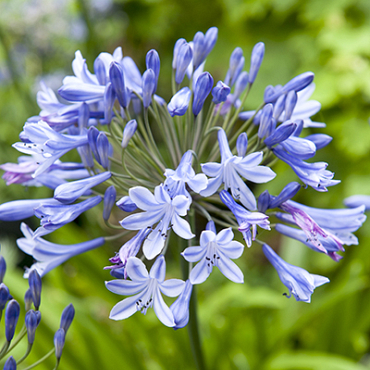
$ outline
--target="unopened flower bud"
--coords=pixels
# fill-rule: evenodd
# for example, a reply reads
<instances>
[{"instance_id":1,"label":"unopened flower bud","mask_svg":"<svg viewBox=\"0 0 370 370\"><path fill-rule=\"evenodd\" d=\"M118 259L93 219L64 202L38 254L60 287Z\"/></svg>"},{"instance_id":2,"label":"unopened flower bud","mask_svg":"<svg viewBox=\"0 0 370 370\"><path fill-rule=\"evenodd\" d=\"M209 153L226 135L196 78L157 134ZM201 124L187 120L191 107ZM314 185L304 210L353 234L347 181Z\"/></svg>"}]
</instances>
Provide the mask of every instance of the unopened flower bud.
<instances>
[{"instance_id":1,"label":"unopened flower bud","mask_svg":"<svg viewBox=\"0 0 370 370\"><path fill-rule=\"evenodd\" d=\"M57 330L54 336L55 355L58 361L61 358L63 349L65 342L65 333L64 329L61 328Z\"/></svg>"},{"instance_id":2,"label":"unopened flower bud","mask_svg":"<svg viewBox=\"0 0 370 370\"><path fill-rule=\"evenodd\" d=\"M6 268L6 264L5 260L3 256L0 256L0 283L4 282L3 281L4 275L5 277Z\"/></svg>"},{"instance_id":3,"label":"unopened flower bud","mask_svg":"<svg viewBox=\"0 0 370 370\"><path fill-rule=\"evenodd\" d=\"M289 120L290 119L297 102L297 93L293 90L291 91L289 91L286 97L285 108L285 115L284 119L287 120Z\"/></svg>"},{"instance_id":4,"label":"unopened flower bud","mask_svg":"<svg viewBox=\"0 0 370 370\"><path fill-rule=\"evenodd\" d=\"M237 152L239 157L244 157L246 153L248 144L248 140L247 135L245 132L238 136L236 143Z\"/></svg>"},{"instance_id":5,"label":"unopened flower bud","mask_svg":"<svg viewBox=\"0 0 370 370\"><path fill-rule=\"evenodd\" d=\"M156 85L156 77L154 71L151 69L147 69L144 73L142 79L142 84L143 102L144 108L148 108L151 103L152 99L152 95L154 94Z\"/></svg>"},{"instance_id":6,"label":"unopened flower bud","mask_svg":"<svg viewBox=\"0 0 370 370\"><path fill-rule=\"evenodd\" d=\"M230 91L230 87L225 84L221 81L218 81L217 85L212 89L213 103L218 104L222 102L226 101L228 94L229 96Z\"/></svg>"},{"instance_id":7,"label":"unopened flower bud","mask_svg":"<svg viewBox=\"0 0 370 370\"><path fill-rule=\"evenodd\" d=\"M14 358L12 357L14 356L10 356L5 363L4 366L3 370L16 370L17 368L16 362Z\"/></svg>"},{"instance_id":8,"label":"unopened flower bud","mask_svg":"<svg viewBox=\"0 0 370 370\"><path fill-rule=\"evenodd\" d=\"M29 344L33 344L35 337L35 335L36 329L40 321L41 317L40 311L36 311L40 314L38 315L34 310L30 310L26 313L25 320L25 324L27 331L28 342ZM37 318L39 317L40 319Z\"/></svg>"},{"instance_id":9,"label":"unopened flower bud","mask_svg":"<svg viewBox=\"0 0 370 370\"><path fill-rule=\"evenodd\" d=\"M75 312L74 306L71 304L69 304L63 311L61 317L60 328L61 328L65 331L65 335L66 334L74 318Z\"/></svg>"},{"instance_id":10,"label":"unopened flower bud","mask_svg":"<svg viewBox=\"0 0 370 370\"><path fill-rule=\"evenodd\" d=\"M249 83L252 84L254 82L258 72L264 56L265 48L264 43L262 42L258 42L254 47L252 51L251 58L251 62L249 74Z\"/></svg>"},{"instance_id":11,"label":"unopened flower bud","mask_svg":"<svg viewBox=\"0 0 370 370\"><path fill-rule=\"evenodd\" d=\"M188 87L184 87L175 94L172 98L167 107L168 110L172 118L176 115L181 116L185 114L188 108L191 96L191 91Z\"/></svg>"},{"instance_id":12,"label":"unopened flower bud","mask_svg":"<svg viewBox=\"0 0 370 370\"><path fill-rule=\"evenodd\" d=\"M28 278L30 290L31 290L33 302L36 310L38 310L40 305L41 297L41 293L42 283L41 278L39 274L36 269L33 269L29 274Z\"/></svg>"},{"instance_id":13,"label":"unopened flower bud","mask_svg":"<svg viewBox=\"0 0 370 370\"><path fill-rule=\"evenodd\" d=\"M14 336L15 330L19 316L20 312L20 308L19 304L16 300L12 299L8 304L6 308L5 315L5 333L7 342L11 342Z\"/></svg>"},{"instance_id":14,"label":"unopened flower bud","mask_svg":"<svg viewBox=\"0 0 370 370\"><path fill-rule=\"evenodd\" d=\"M155 75L155 86L153 94L156 91L157 87L158 80L160 69L160 59L157 51L153 49L149 51L146 56L146 65L147 69L152 69Z\"/></svg>"},{"instance_id":15,"label":"unopened flower bud","mask_svg":"<svg viewBox=\"0 0 370 370\"><path fill-rule=\"evenodd\" d=\"M121 145L122 148L126 148L127 147L130 140L133 136L135 133L137 128L137 124L136 120L130 120L126 125L123 132L123 137Z\"/></svg>"},{"instance_id":16,"label":"unopened flower bud","mask_svg":"<svg viewBox=\"0 0 370 370\"><path fill-rule=\"evenodd\" d=\"M30 310L32 307L33 300L32 295L31 289L28 289L25 294L24 298L25 306L25 310L26 312Z\"/></svg>"},{"instance_id":17,"label":"unopened flower bud","mask_svg":"<svg viewBox=\"0 0 370 370\"><path fill-rule=\"evenodd\" d=\"M104 195L104 201L103 218L106 222L109 219L111 211L115 203L116 197L116 190L113 184L112 186L108 187Z\"/></svg>"},{"instance_id":18,"label":"unopened flower bud","mask_svg":"<svg viewBox=\"0 0 370 370\"><path fill-rule=\"evenodd\" d=\"M178 50L176 67L175 80L177 84L179 84L183 81L187 68L192 60L193 53L192 50L191 46L187 43L183 43Z\"/></svg>"},{"instance_id":19,"label":"unopened flower bud","mask_svg":"<svg viewBox=\"0 0 370 370\"><path fill-rule=\"evenodd\" d=\"M213 86L213 79L211 75L207 72L203 72L198 78L194 88L193 115L197 116L202 108L205 101L205 100L211 91L211 90Z\"/></svg>"},{"instance_id":20,"label":"unopened flower bud","mask_svg":"<svg viewBox=\"0 0 370 370\"><path fill-rule=\"evenodd\" d=\"M128 94L125 85L124 79L123 70L121 66L118 62L112 62L110 66L109 74L111 83L113 87L115 93L120 104L123 108L126 108L128 104Z\"/></svg>"},{"instance_id":21,"label":"unopened flower bud","mask_svg":"<svg viewBox=\"0 0 370 370\"><path fill-rule=\"evenodd\" d=\"M7 302L9 298L9 290L7 286L5 284L1 283L0 286L0 311L3 311Z\"/></svg>"}]
</instances>

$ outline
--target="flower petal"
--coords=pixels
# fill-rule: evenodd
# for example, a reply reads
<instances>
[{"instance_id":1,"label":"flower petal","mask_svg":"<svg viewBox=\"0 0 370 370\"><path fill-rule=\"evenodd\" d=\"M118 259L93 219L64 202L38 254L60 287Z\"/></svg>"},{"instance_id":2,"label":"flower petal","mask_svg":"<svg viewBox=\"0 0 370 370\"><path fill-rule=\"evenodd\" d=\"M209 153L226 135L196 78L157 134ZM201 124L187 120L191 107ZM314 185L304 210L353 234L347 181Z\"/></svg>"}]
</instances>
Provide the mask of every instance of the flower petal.
<instances>
[{"instance_id":1,"label":"flower petal","mask_svg":"<svg viewBox=\"0 0 370 370\"><path fill-rule=\"evenodd\" d=\"M159 290L160 289L157 289L154 294L153 301L154 299L153 306L154 310L159 320L165 325L169 327L173 327L175 325L174 318L172 312L168 306L165 303L163 299Z\"/></svg>"},{"instance_id":2,"label":"flower petal","mask_svg":"<svg viewBox=\"0 0 370 370\"><path fill-rule=\"evenodd\" d=\"M125 299L116 304L111 310L109 318L115 320L120 320L128 318L136 312L137 312L136 303L139 298L144 294L142 293L139 294Z\"/></svg>"},{"instance_id":3,"label":"flower petal","mask_svg":"<svg viewBox=\"0 0 370 370\"><path fill-rule=\"evenodd\" d=\"M125 295L131 295L136 294L143 290L147 284L147 280L143 281L144 280L138 281L122 280L116 279L118 280L106 281L105 284L107 289L112 292L116 294Z\"/></svg>"},{"instance_id":4,"label":"flower petal","mask_svg":"<svg viewBox=\"0 0 370 370\"><path fill-rule=\"evenodd\" d=\"M234 234L231 228L232 227L225 229L224 229L219 232L216 237L216 243L221 246L229 243L233 240L234 236Z\"/></svg>"},{"instance_id":5,"label":"flower petal","mask_svg":"<svg viewBox=\"0 0 370 370\"><path fill-rule=\"evenodd\" d=\"M239 258L242 254L244 249L244 245L241 243L236 241L232 241L228 244L223 246L219 245L219 250L226 256L231 259Z\"/></svg>"},{"instance_id":6,"label":"flower petal","mask_svg":"<svg viewBox=\"0 0 370 370\"><path fill-rule=\"evenodd\" d=\"M158 204L155 199L153 194L147 189L145 187L138 186L131 188L129 191L129 196L131 200L135 203L137 207L141 209L146 211L151 210L156 210L158 206Z\"/></svg>"},{"instance_id":7,"label":"flower petal","mask_svg":"<svg viewBox=\"0 0 370 370\"><path fill-rule=\"evenodd\" d=\"M156 279L161 283L164 281L166 272L166 264L165 259L163 255L160 255L156 260L150 270L149 276L152 278Z\"/></svg>"},{"instance_id":8,"label":"flower petal","mask_svg":"<svg viewBox=\"0 0 370 370\"><path fill-rule=\"evenodd\" d=\"M215 177L219 176L220 172L222 169L223 165L219 163L213 162L208 162L210 163L201 164L202 171L208 176L213 177Z\"/></svg>"},{"instance_id":9,"label":"flower petal","mask_svg":"<svg viewBox=\"0 0 370 370\"><path fill-rule=\"evenodd\" d=\"M206 189L202 190L200 193L203 197L207 197L213 195L218 189L222 183L223 180L222 173L219 176L208 180L208 184Z\"/></svg>"},{"instance_id":10,"label":"flower petal","mask_svg":"<svg viewBox=\"0 0 370 370\"><path fill-rule=\"evenodd\" d=\"M148 236L143 245L143 252L146 258L150 260L157 256L162 250L164 246L164 240L160 232L158 232L155 228Z\"/></svg>"},{"instance_id":11,"label":"flower petal","mask_svg":"<svg viewBox=\"0 0 370 370\"><path fill-rule=\"evenodd\" d=\"M157 222L162 218L164 212L161 208L156 212L148 211L132 214L123 219L120 223L123 228L130 230L138 230L151 226Z\"/></svg>"},{"instance_id":12,"label":"flower petal","mask_svg":"<svg viewBox=\"0 0 370 370\"><path fill-rule=\"evenodd\" d=\"M197 246L193 247L190 247L186 248L182 254L186 261L191 262L196 262L203 258L205 255L207 251L207 249L203 247Z\"/></svg>"},{"instance_id":13,"label":"flower petal","mask_svg":"<svg viewBox=\"0 0 370 370\"><path fill-rule=\"evenodd\" d=\"M207 279L210 274L210 272L207 267L207 262L205 258L204 258L192 269L189 277L191 284L198 284L202 283Z\"/></svg>"},{"instance_id":14,"label":"flower petal","mask_svg":"<svg viewBox=\"0 0 370 370\"><path fill-rule=\"evenodd\" d=\"M135 257L130 257L127 262L126 268L127 272L127 274L130 278L131 280L135 281L135 280L139 281L143 281L149 279L149 275L147 270L143 262L139 259Z\"/></svg>"},{"instance_id":15,"label":"flower petal","mask_svg":"<svg viewBox=\"0 0 370 370\"><path fill-rule=\"evenodd\" d=\"M176 234L185 239L190 239L194 237L195 236L191 231L189 223L185 220L175 213L172 218L171 220L172 224L172 228Z\"/></svg>"},{"instance_id":16,"label":"flower petal","mask_svg":"<svg viewBox=\"0 0 370 370\"><path fill-rule=\"evenodd\" d=\"M179 279L170 279L163 282L163 283L159 285L159 289L160 289L162 293L169 297L175 297L179 295L183 290L185 285L185 282Z\"/></svg>"},{"instance_id":17,"label":"flower petal","mask_svg":"<svg viewBox=\"0 0 370 370\"><path fill-rule=\"evenodd\" d=\"M220 258L218 262L218 266L223 275L232 281L236 283L244 283L244 277L242 272L238 266L232 261L228 258L219 250Z\"/></svg>"}]
</instances>

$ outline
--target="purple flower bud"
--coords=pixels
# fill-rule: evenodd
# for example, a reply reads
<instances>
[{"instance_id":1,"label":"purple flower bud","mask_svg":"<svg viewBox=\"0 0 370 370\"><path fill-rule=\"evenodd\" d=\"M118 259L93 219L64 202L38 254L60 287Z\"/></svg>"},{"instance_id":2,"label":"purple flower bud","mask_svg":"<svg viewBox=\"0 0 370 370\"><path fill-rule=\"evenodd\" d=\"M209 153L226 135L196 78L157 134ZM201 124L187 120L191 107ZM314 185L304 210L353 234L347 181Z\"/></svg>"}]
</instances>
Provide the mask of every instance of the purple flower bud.
<instances>
[{"instance_id":1,"label":"purple flower bud","mask_svg":"<svg viewBox=\"0 0 370 370\"><path fill-rule=\"evenodd\" d=\"M247 86L248 82L248 73L244 71L245 72L240 73L235 83L235 86L232 101L234 105L239 98L240 96Z\"/></svg>"},{"instance_id":2,"label":"purple flower bud","mask_svg":"<svg viewBox=\"0 0 370 370\"><path fill-rule=\"evenodd\" d=\"M282 94L284 95L280 95L278 99L276 101L274 105L273 116L276 120L278 120L285 108L285 105L286 95Z\"/></svg>"},{"instance_id":3,"label":"purple flower bud","mask_svg":"<svg viewBox=\"0 0 370 370\"><path fill-rule=\"evenodd\" d=\"M270 85L268 85L265 90L264 95L264 99L265 103L272 103L276 101L280 95L284 93L283 88L281 85L278 85L274 87Z\"/></svg>"},{"instance_id":4,"label":"purple flower bud","mask_svg":"<svg viewBox=\"0 0 370 370\"><path fill-rule=\"evenodd\" d=\"M103 218L106 222L109 219L112 208L115 203L116 197L116 190L114 186L113 185L109 187L108 187L104 195L104 203Z\"/></svg>"},{"instance_id":5,"label":"purple flower bud","mask_svg":"<svg viewBox=\"0 0 370 370\"><path fill-rule=\"evenodd\" d=\"M85 102L80 106L78 116L78 124L81 134L83 130L83 128L87 128L90 115L89 106Z\"/></svg>"},{"instance_id":6,"label":"purple flower bud","mask_svg":"<svg viewBox=\"0 0 370 370\"><path fill-rule=\"evenodd\" d=\"M6 308L5 315L5 333L7 342L11 342L14 336L15 330L19 316L20 312L20 308L19 304L16 300L12 299L8 304Z\"/></svg>"},{"instance_id":7,"label":"purple flower bud","mask_svg":"<svg viewBox=\"0 0 370 370\"><path fill-rule=\"evenodd\" d=\"M38 316L35 311L31 309L26 313L25 318L25 325L27 330L28 342L29 344L33 344L35 337L35 335L36 329L40 321L39 319L38 321ZM41 319L41 314L39 315L40 319Z\"/></svg>"},{"instance_id":8,"label":"purple flower bud","mask_svg":"<svg viewBox=\"0 0 370 370\"><path fill-rule=\"evenodd\" d=\"M75 83L71 84L67 84L62 86L58 91L59 95L64 99L75 102L80 101L78 102L95 100L97 101L103 98L104 94L105 87L100 85L87 84L79 83Z\"/></svg>"},{"instance_id":9,"label":"purple flower bud","mask_svg":"<svg viewBox=\"0 0 370 370\"><path fill-rule=\"evenodd\" d=\"M61 329L58 329L54 336L55 355L58 361L61 357L63 349L65 342L65 333L64 329L60 328Z\"/></svg>"},{"instance_id":10,"label":"purple flower bud","mask_svg":"<svg viewBox=\"0 0 370 370\"><path fill-rule=\"evenodd\" d=\"M244 66L245 59L243 56L243 52L241 48L237 47L232 53L230 59L229 65L229 69L225 78L225 84L226 84L232 87L238 77Z\"/></svg>"},{"instance_id":11,"label":"purple flower bud","mask_svg":"<svg viewBox=\"0 0 370 370\"><path fill-rule=\"evenodd\" d=\"M93 168L94 166L94 160L93 158L91 149L89 145L84 145L79 147L78 146L77 150L85 167L88 168ZM59 184L55 186L56 188Z\"/></svg>"},{"instance_id":12,"label":"purple flower bud","mask_svg":"<svg viewBox=\"0 0 370 370\"><path fill-rule=\"evenodd\" d=\"M285 115L284 119L287 120L289 120L290 119L297 102L297 93L293 90L287 93L285 105Z\"/></svg>"},{"instance_id":13,"label":"purple flower bud","mask_svg":"<svg viewBox=\"0 0 370 370\"><path fill-rule=\"evenodd\" d=\"M129 196L124 196L117 202L116 203L116 204L119 208L125 212L132 212L136 210L137 208L136 204L133 202L132 201Z\"/></svg>"},{"instance_id":14,"label":"purple flower bud","mask_svg":"<svg viewBox=\"0 0 370 370\"><path fill-rule=\"evenodd\" d=\"M116 96L113 87L111 83L109 82L106 86L104 94L104 120L106 124L110 124L112 117L112 111Z\"/></svg>"},{"instance_id":15,"label":"purple flower bud","mask_svg":"<svg viewBox=\"0 0 370 370\"><path fill-rule=\"evenodd\" d=\"M30 310L32 306L33 300L32 293L31 289L28 289L25 294L24 298L25 306L25 310L26 312Z\"/></svg>"},{"instance_id":16,"label":"purple flower bud","mask_svg":"<svg viewBox=\"0 0 370 370\"><path fill-rule=\"evenodd\" d=\"M74 318L75 312L74 306L71 304L69 304L63 311L61 317L60 328L64 330L66 334Z\"/></svg>"},{"instance_id":17,"label":"purple flower bud","mask_svg":"<svg viewBox=\"0 0 370 370\"><path fill-rule=\"evenodd\" d=\"M258 137L261 139L266 136L271 124L271 122L273 111L273 105L271 104L266 104L263 108L262 110L259 127L258 132Z\"/></svg>"},{"instance_id":18,"label":"purple flower bud","mask_svg":"<svg viewBox=\"0 0 370 370\"><path fill-rule=\"evenodd\" d=\"M287 94L290 90L294 90L296 92L298 92L302 90L309 85L313 81L314 77L314 73L310 72L305 72L295 77L286 84L284 85L283 90Z\"/></svg>"},{"instance_id":19,"label":"purple flower bud","mask_svg":"<svg viewBox=\"0 0 370 370\"><path fill-rule=\"evenodd\" d=\"M153 94L156 91L157 87L158 80L160 69L160 59L157 51L153 49L149 51L146 56L146 66L148 70L151 69L152 69L155 75L155 86Z\"/></svg>"},{"instance_id":20,"label":"purple flower bud","mask_svg":"<svg viewBox=\"0 0 370 370\"><path fill-rule=\"evenodd\" d=\"M188 108L191 96L191 91L188 87L184 87L175 94L172 98L167 107L168 110L172 118L176 115L181 116L185 114Z\"/></svg>"},{"instance_id":21,"label":"purple flower bud","mask_svg":"<svg viewBox=\"0 0 370 370\"><path fill-rule=\"evenodd\" d=\"M128 104L128 96L124 80L123 70L121 66L118 62L112 62L110 66L109 74L111 83L113 87L115 93L120 104L123 108L126 108Z\"/></svg>"},{"instance_id":22,"label":"purple flower bud","mask_svg":"<svg viewBox=\"0 0 370 370\"><path fill-rule=\"evenodd\" d=\"M92 152L99 164L100 162L100 158L97 149L96 142L100 132L96 127L93 126L89 128L87 136L88 136L88 142Z\"/></svg>"},{"instance_id":23,"label":"purple flower bud","mask_svg":"<svg viewBox=\"0 0 370 370\"><path fill-rule=\"evenodd\" d=\"M196 117L198 115L203 106L203 105L213 86L213 79L211 75L207 72L203 72L199 77L196 82L194 89L193 113Z\"/></svg>"},{"instance_id":24,"label":"purple flower bud","mask_svg":"<svg viewBox=\"0 0 370 370\"><path fill-rule=\"evenodd\" d=\"M295 119L294 121L297 125L297 127L293 134L294 136L299 137L304 127L304 121L301 119Z\"/></svg>"},{"instance_id":25,"label":"purple flower bud","mask_svg":"<svg viewBox=\"0 0 370 370\"><path fill-rule=\"evenodd\" d=\"M5 277L6 267L6 262L3 256L0 256L0 283L4 282L3 281L4 275Z\"/></svg>"},{"instance_id":26,"label":"purple flower bud","mask_svg":"<svg viewBox=\"0 0 370 370\"><path fill-rule=\"evenodd\" d=\"M292 182L287 185L284 188L281 192L277 197L271 197L270 202L269 209L275 208L281 206L279 205L294 197L301 188L301 185L297 182Z\"/></svg>"},{"instance_id":27,"label":"purple flower bud","mask_svg":"<svg viewBox=\"0 0 370 370\"><path fill-rule=\"evenodd\" d=\"M180 47L178 52L177 59L176 69L175 80L177 84L180 84L183 80L187 69L192 60L193 55L191 46L187 43L183 43Z\"/></svg>"},{"instance_id":28,"label":"purple flower bud","mask_svg":"<svg viewBox=\"0 0 370 370\"><path fill-rule=\"evenodd\" d=\"M277 128L271 135L264 140L264 143L270 148L275 145L278 144L283 141L290 137L295 130L297 126L295 122L287 121L285 122L279 126Z\"/></svg>"},{"instance_id":29,"label":"purple flower bud","mask_svg":"<svg viewBox=\"0 0 370 370\"><path fill-rule=\"evenodd\" d=\"M238 136L236 143L236 147L237 151L239 157L244 157L246 153L248 144L248 140L247 135L245 132Z\"/></svg>"},{"instance_id":30,"label":"purple flower bud","mask_svg":"<svg viewBox=\"0 0 370 370\"><path fill-rule=\"evenodd\" d=\"M257 207L259 212L266 213L267 209L269 209L270 195L268 191L266 190L263 192L262 192L258 198L258 205Z\"/></svg>"},{"instance_id":31,"label":"purple flower bud","mask_svg":"<svg viewBox=\"0 0 370 370\"><path fill-rule=\"evenodd\" d=\"M9 294L9 290L7 286L5 284L1 283L0 286L0 311L3 311L8 300L10 296Z\"/></svg>"},{"instance_id":32,"label":"purple flower bud","mask_svg":"<svg viewBox=\"0 0 370 370\"><path fill-rule=\"evenodd\" d=\"M98 81L100 85L106 86L106 72L105 65L99 55L95 60L94 63L94 71Z\"/></svg>"},{"instance_id":33,"label":"purple flower bud","mask_svg":"<svg viewBox=\"0 0 370 370\"><path fill-rule=\"evenodd\" d=\"M218 81L217 85L212 89L213 103L218 104L222 102L226 101L228 94L229 96L230 91L230 87L225 84L221 81Z\"/></svg>"},{"instance_id":34,"label":"purple flower bud","mask_svg":"<svg viewBox=\"0 0 370 370\"><path fill-rule=\"evenodd\" d=\"M207 31L205 35L201 32L197 32L193 40L193 63L194 71L203 63L205 59L211 51L216 43L218 34L218 30L216 27L212 27Z\"/></svg>"},{"instance_id":35,"label":"purple flower bud","mask_svg":"<svg viewBox=\"0 0 370 370\"><path fill-rule=\"evenodd\" d=\"M171 310L174 317L175 325L173 328L176 330L182 328L186 326L189 320L189 305L193 286L190 282L190 280L187 280L184 289L174 303L170 306L170 310Z\"/></svg>"},{"instance_id":36,"label":"purple flower bud","mask_svg":"<svg viewBox=\"0 0 370 370\"><path fill-rule=\"evenodd\" d=\"M217 233L214 221L212 220L211 220L206 224L206 228L204 229L209 230L216 234Z\"/></svg>"},{"instance_id":37,"label":"purple flower bud","mask_svg":"<svg viewBox=\"0 0 370 370\"><path fill-rule=\"evenodd\" d=\"M142 79L143 102L144 108L148 108L151 103L152 99L152 95L154 94L156 85L156 77L154 71L151 69L149 69L144 72Z\"/></svg>"},{"instance_id":38,"label":"purple flower bud","mask_svg":"<svg viewBox=\"0 0 370 370\"><path fill-rule=\"evenodd\" d=\"M254 83L256 77L263 59L265 50L265 47L263 42L258 42L254 47L252 51L251 60L251 62L249 74L249 83L252 84Z\"/></svg>"},{"instance_id":39,"label":"purple flower bud","mask_svg":"<svg viewBox=\"0 0 370 370\"><path fill-rule=\"evenodd\" d=\"M55 190L54 194L54 198L64 204L68 204L72 203L76 200L87 191L93 187L98 185L103 182L107 180L111 177L111 172L105 172L100 174L81 180L71 182L62 184L58 186Z\"/></svg>"},{"instance_id":40,"label":"purple flower bud","mask_svg":"<svg viewBox=\"0 0 370 370\"><path fill-rule=\"evenodd\" d=\"M31 270L28 277L29 285L32 294L32 298L34 305L37 311L39 309L41 298L41 293L42 283L41 278L37 270Z\"/></svg>"},{"instance_id":41,"label":"purple flower bud","mask_svg":"<svg viewBox=\"0 0 370 370\"><path fill-rule=\"evenodd\" d=\"M322 148L326 146L332 141L332 137L328 135L322 134L313 134L306 137L304 138L307 140L309 140L315 144L317 150Z\"/></svg>"},{"instance_id":42,"label":"purple flower bud","mask_svg":"<svg viewBox=\"0 0 370 370\"><path fill-rule=\"evenodd\" d=\"M105 170L109 169L110 165L109 157L113 155L113 149L105 133L104 132L100 132L97 138L96 144L96 148L99 156L100 161L99 162Z\"/></svg>"},{"instance_id":43,"label":"purple flower bud","mask_svg":"<svg viewBox=\"0 0 370 370\"><path fill-rule=\"evenodd\" d=\"M206 54L205 59L207 56L212 50L217 40L218 34L218 28L216 27L210 27L205 34L205 48Z\"/></svg>"},{"instance_id":44,"label":"purple flower bud","mask_svg":"<svg viewBox=\"0 0 370 370\"><path fill-rule=\"evenodd\" d=\"M137 124L136 120L132 119L134 120L130 120L126 125L123 131L123 137L121 145L122 148L126 148L128 145L130 140L133 136L135 133L137 128Z\"/></svg>"},{"instance_id":45,"label":"purple flower bud","mask_svg":"<svg viewBox=\"0 0 370 370\"><path fill-rule=\"evenodd\" d=\"M16 370L17 368L16 362L14 358L12 357L14 356L10 356L5 363L4 366L3 370Z\"/></svg>"},{"instance_id":46,"label":"purple flower bud","mask_svg":"<svg viewBox=\"0 0 370 370\"><path fill-rule=\"evenodd\" d=\"M177 40L174 47L173 57L172 68L175 70L177 67L177 63L179 51L182 45L185 44L186 44L186 40L182 38L181 38Z\"/></svg>"}]
</instances>

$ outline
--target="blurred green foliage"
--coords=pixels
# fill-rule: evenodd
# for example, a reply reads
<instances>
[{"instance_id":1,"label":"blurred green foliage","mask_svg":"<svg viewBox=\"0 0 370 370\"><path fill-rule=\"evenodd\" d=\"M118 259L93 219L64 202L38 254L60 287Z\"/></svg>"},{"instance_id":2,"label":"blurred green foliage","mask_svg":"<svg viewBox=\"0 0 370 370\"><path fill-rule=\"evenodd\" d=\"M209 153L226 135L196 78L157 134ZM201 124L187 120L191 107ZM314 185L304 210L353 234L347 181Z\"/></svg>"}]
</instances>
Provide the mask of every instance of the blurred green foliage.
<instances>
[{"instance_id":1,"label":"blurred green foliage","mask_svg":"<svg viewBox=\"0 0 370 370\"><path fill-rule=\"evenodd\" d=\"M116 46L122 46L125 55L133 57L142 72L145 66L145 53L153 47L160 53L162 65L159 94L168 100L170 96L170 69L174 42L181 37L191 40L198 29L204 32L211 26L219 27L219 39L207 62L207 68L217 80L224 78L232 50L237 46L242 47L247 57L256 42L263 41L266 46L265 58L246 109L254 109L261 101L266 84L283 84L299 73L310 70L315 73L316 90L313 98L322 102L322 109L316 119L327 123L327 130L310 130L333 135L333 142L317 154L318 160L326 161L342 182L327 193L317 193L311 189L301 191L297 200L318 207L340 207L344 197L358 193L370 194L370 132L368 123L370 94L370 2L366 0L202 0L63 0L1 0L0 5L0 115L1 119L0 162L15 162L19 154L9 146L15 141L27 118L39 113L34 97L41 79L55 89L60 86L63 76L70 74L74 52L79 49L92 67L93 60L102 51L112 52ZM265 233L261 236L280 249L281 255L289 262L330 278L331 283L316 289L310 305L281 296L285 290L272 267L266 262L258 245L248 249L238 263L245 275L245 285L235 285L216 272L197 289L199 294L201 336L209 369L304 370L370 370L370 247L370 226L366 225L357 234L361 244L348 248L342 261L335 263L325 256L315 254L297 242ZM111 277L102 269L120 245L114 244L72 259L43 278L42 322L36 333L36 343L27 364L33 363L53 347L52 338L59 325L60 314L67 304L74 303L77 315L68 334L60 369L194 369L186 328L176 331L163 326L151 311L145 316L137 314L125 321L115 323L107 318L111 307L122 298L105 290L104 281ZM14 297L21 301L28 282L21 277L23 265L32 263L18 252L15 245L18 225L1 224L1 245L9 267L5 281ZM106 231L93 209L74 223L52 234L50 240L60 243L74 243L99 236ZM17 185L8 188L3 183L0 187L1 201L52 195L45 189L26 189ZM285 184L297 178L285 164L278 164L276 180L258 189L257 193L268 187L271 193L278 193ZM27 348L25 343L13 352L19 358ZM55 363L49 359L39 369L51 369ZM176 270L170 266L169 274L177 275Z\"/></svg>"}]
</instances>

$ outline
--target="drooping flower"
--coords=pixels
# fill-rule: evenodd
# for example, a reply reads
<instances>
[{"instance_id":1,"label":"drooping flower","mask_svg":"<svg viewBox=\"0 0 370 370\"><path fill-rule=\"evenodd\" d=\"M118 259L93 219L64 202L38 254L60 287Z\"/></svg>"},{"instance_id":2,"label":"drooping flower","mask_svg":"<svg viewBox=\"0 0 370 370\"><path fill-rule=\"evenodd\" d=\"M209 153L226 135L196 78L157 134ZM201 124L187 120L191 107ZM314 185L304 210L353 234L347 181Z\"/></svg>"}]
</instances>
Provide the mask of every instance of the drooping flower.
<instances>
[{"instance_id":1,"label":"drooping flower","mask_svg":"<svg viewBox=\"0 0 370 370\"><path fill-rule=\"evenodd\" d=\"M141 260L135 257L130 257L126 267L128 277L132 280L114 280L106 282L107 289L116 294L125 295L135 295L121 301L113 307L110 314L110 318L114 320L121 320L129 317L139 310L142 314L146 314L148 308L153 307L156 314L160 321L165 325L171 327L176 325L173 314L170 309L165 303L162 297L161 292L167 296L172 297L178 296L184 289L185 282L178 279L170 279L165 281L166 267L164 256L160 255L156 260L149 273Z\"/></svg>"},{"instance_id":2,"label":"drooping flower","mask_svg":"<svg viewBox=\"0 0 370 370\"><path fill-rule=\"evenodd\" d=\"M224 275L233 282L240 283L244 282L243 274L240 269L231 259L239 258L243 252L244 246L239 242L233 240L234 236L231 228L225 229L216 234L215 226L213 221L209 221L207 225L207 229L202 232L200 238L200 246L190 247L186 248L182 254L185 259L189 262L195 262L200 261L191 271L189 278L191 284L199 284L204 282L208 277L212 271L213 267L217 266Z\"/></svg>"},{"instance_id":3,"label":"drooping flower","mask_svg":"<svg viewBox=\"0 0 370 370\"><path fill-rule=\"evenodd\" d=\"M226 135L223 129L218 130L218 138L221 156L221 163L216 163L212 162L201 165L204 173L210 177L207 188L199 193L205 197L213 195L223 183L225 190L231 189L232 194L234 198L240 200L243 205L249 209L256 210L256 201L252 192L240 177L241 175L248 180L257 183L263 183L271 180L277 175L268 167L258 165L262 160L263 156L262 152L253 153L243 157L233 156L229 147Z\"/></svg>"},{"instance_id":4,"label":"drooping flower","mask_svg":"<svg viewBox=\"0 0 370 370\"><path fill-rule=\"evenodd\" d=\"M285 286L289 289L290 294L288 298L293 295L297 301L303 301L309 303L311 300L311 296L315 288L329 282L329 279L323 276L308 273L307 271L299 267L290 264L281 259L266 243L262 247L264 254L277 271L280 279Z\"/></svg>"}]
</instances>

